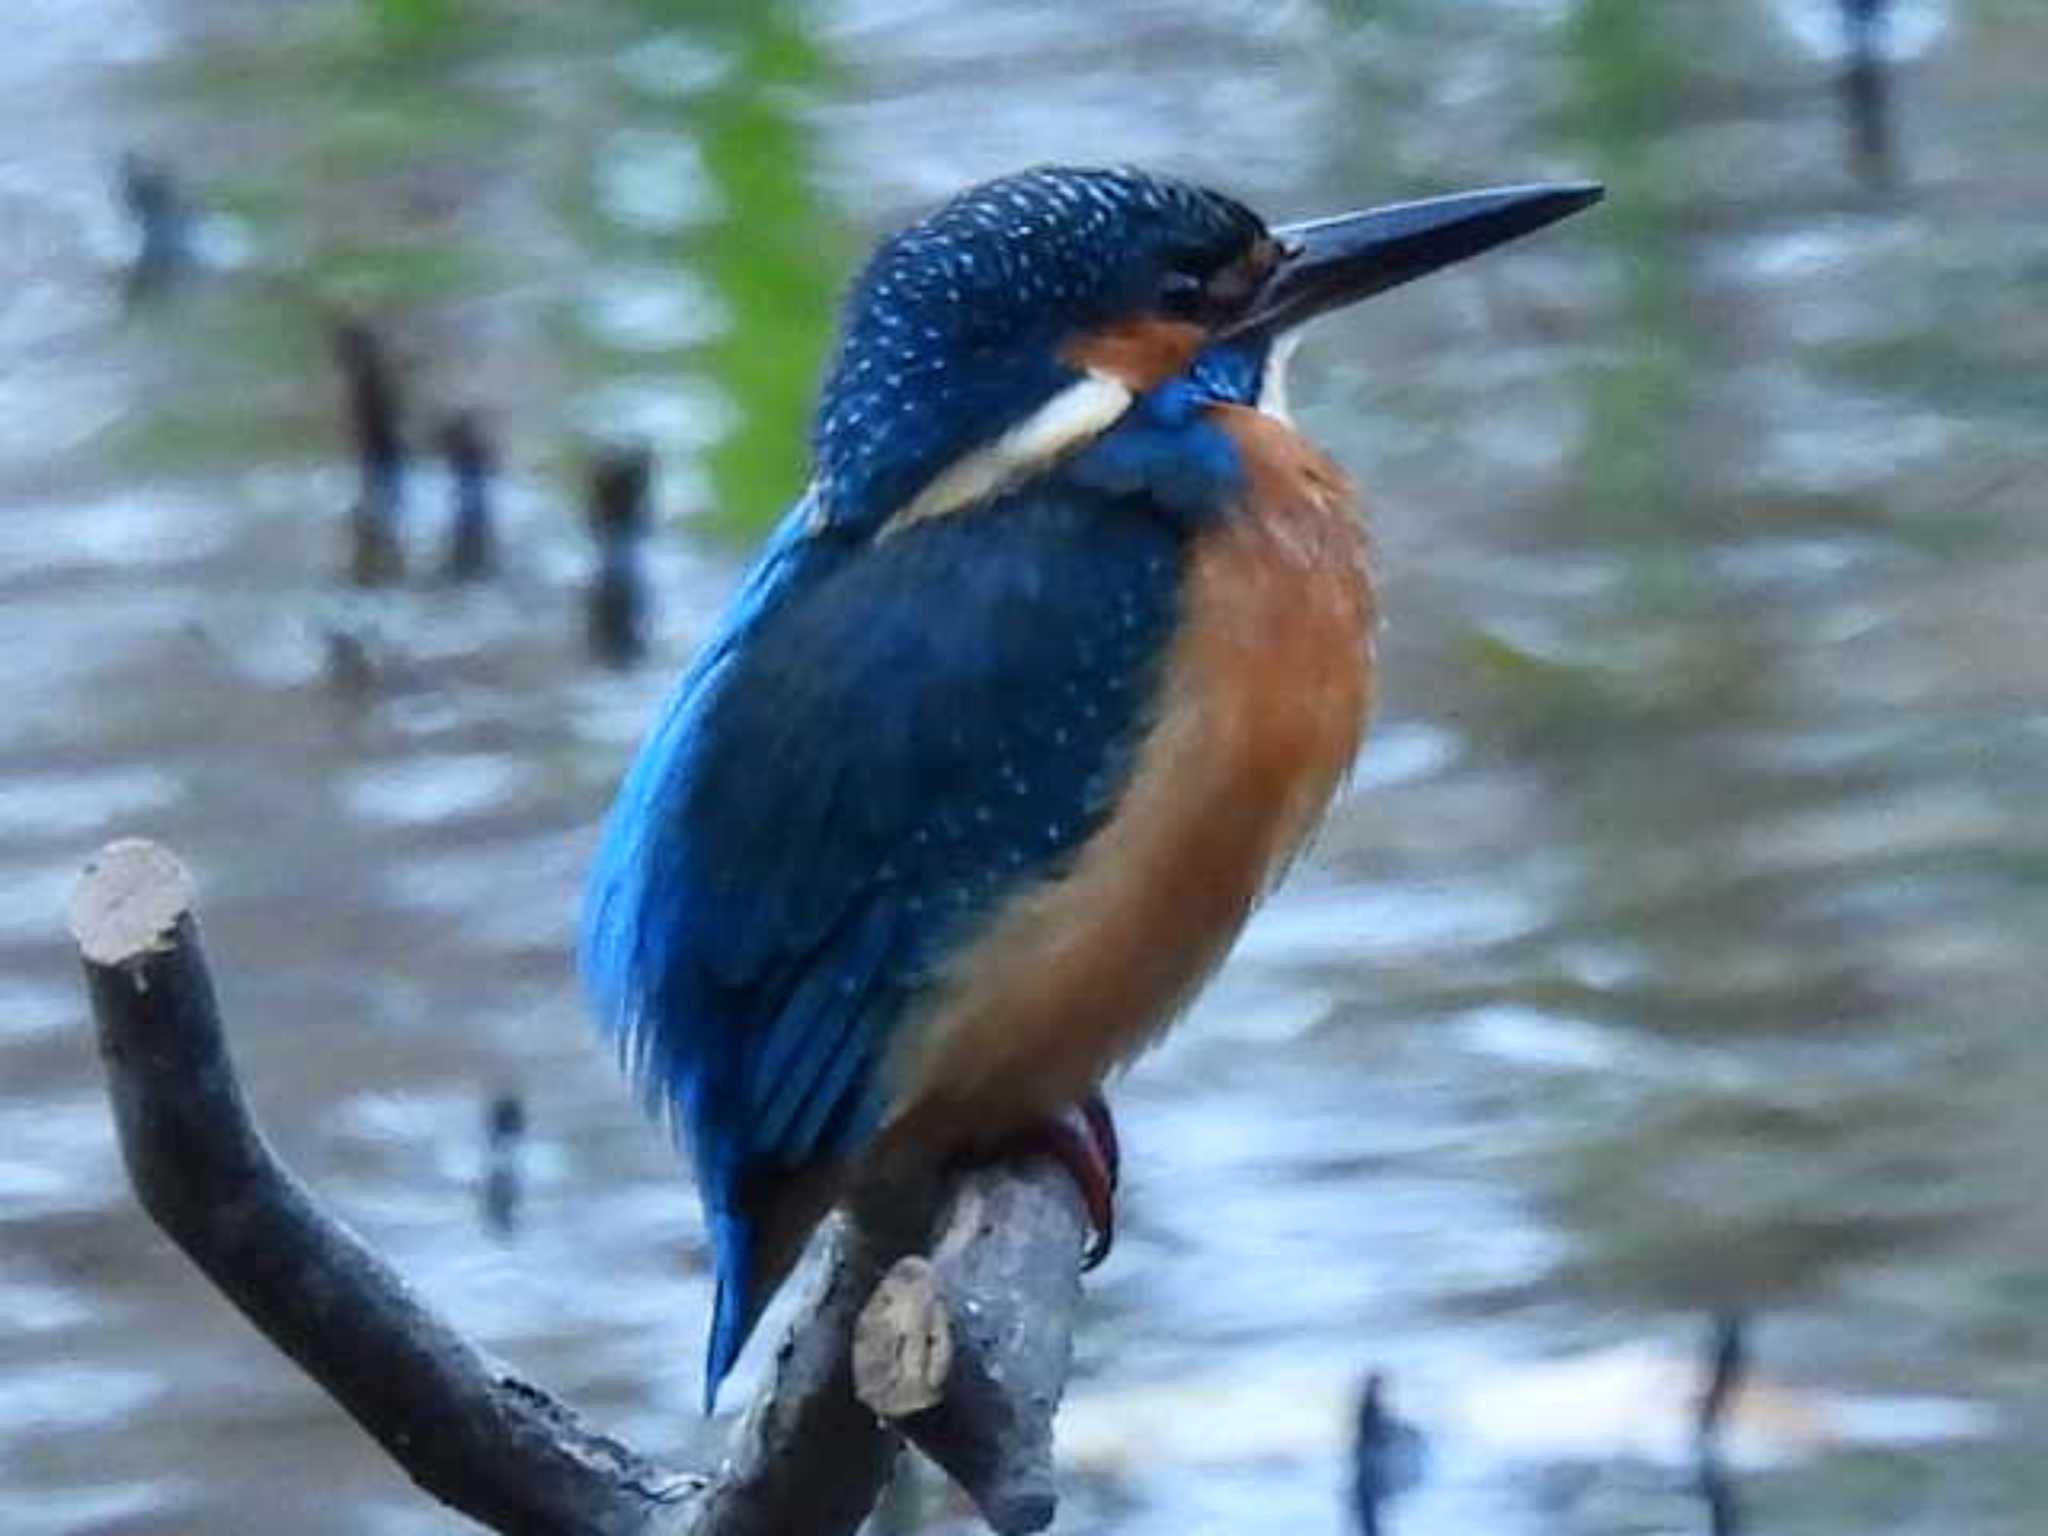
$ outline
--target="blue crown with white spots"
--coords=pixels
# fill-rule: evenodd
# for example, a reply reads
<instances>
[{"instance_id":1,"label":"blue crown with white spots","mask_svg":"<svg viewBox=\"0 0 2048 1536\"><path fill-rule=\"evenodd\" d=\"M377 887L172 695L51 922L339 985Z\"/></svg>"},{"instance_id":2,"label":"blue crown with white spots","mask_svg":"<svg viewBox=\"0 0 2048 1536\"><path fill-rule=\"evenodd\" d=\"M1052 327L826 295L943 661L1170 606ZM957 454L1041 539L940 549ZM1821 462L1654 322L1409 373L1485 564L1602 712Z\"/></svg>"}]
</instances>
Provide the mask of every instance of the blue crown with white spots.
<instances>
[{"instance_id":1,"label":"blue crown with white spots","mask_svg":"<svg viewBox=\"0 0 2048 1536\"><path fill-rule=\"evenodd\" d=\"M824 384L812 440L821 511L825 522L866 532L890 517L952 460L999 433L1077 379L1058 352L1065 339L1147 309L1174 273L1209 271L1241 252L1265 232L1258 215L1226 196L1179 181L1128 170L1040 167L973 187L884 243L856 281L847 302L839 345Z\"/></svg>"}]
</instances>

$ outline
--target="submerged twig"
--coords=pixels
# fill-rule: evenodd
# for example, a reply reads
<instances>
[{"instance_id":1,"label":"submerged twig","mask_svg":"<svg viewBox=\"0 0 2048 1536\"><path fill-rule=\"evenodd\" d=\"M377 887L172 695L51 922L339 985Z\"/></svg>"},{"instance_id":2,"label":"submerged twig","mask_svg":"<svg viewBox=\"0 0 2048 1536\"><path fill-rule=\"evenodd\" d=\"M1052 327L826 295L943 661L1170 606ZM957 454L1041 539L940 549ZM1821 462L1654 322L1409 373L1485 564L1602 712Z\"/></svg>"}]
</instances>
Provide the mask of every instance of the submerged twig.
<instances>
[{"instance_id":1,"label":"submerged twig","mask_svg":"<svg viewBox=\"0 0 2048 1536\"><path fill-rule=\"evenodd\" d=\"M648 525L653 459L645 446L606 448L592 463L587 517L597 546L598 560L587 604L587 639L592 655L609 666L627 666L646 652L647 586L642 567L642 548Z\"/></svg>"},{"instance_id":2,"label":"submerged twig","mask_svg":"<svg viewBox=\"0 0 2048 1536\"><path fill-rule=\"evenodd\" d=\"M376 331L362 318L347 316L334 321L330 335L336 363L344 379L347 424L359 472L359 493L350 513L346 562L349 579L359 586L381 585L400 578L404 565L399 526L403 489L404 459L401 394L396 376Z\"/></svg>"},{"instance_id":3,"label":"submerged twig","mask_svg":"<svg viewBox=\"0 0 2048 1536\"><path fill-rule=\"evenodd\" d=\"M465 410L450 416L441 427L440 440L450 473L453 513L443 569L447 579L458 582L474 581L490 574L496 563L496 539L490 504L490 480L495 468L495 453L477 413Z\"/></svg>"},{"instance_id":4,"label":"submerged twig","mask_svg":"<svg viewBox=\"0 0 2048 1536\"><path fill-rule=\"evenodd\" d=\"M1427 1460L1426 1440L1418 1428L1397 1416L1388 1404L1389 1390L1386 1373L1375 1370L1368 1375L1359 1404L1353 1447L1353 1503L1362 1536L1382 1536L1387 1507L1421 1481Z\"/></svg>"},{"instance_id":5,"label":"submerged twig","mask_svg":"<svg viewBox=\"0 0 2048 1536\"><path fill-rule=\"evenodd\" d=\"M1715 1315L1708 1340L1706 1381L1697 1406L1695 1426L1699 1492L1707 1508L1710 1536L1739 1536L1740 1512L1733 1485L1721 1457L1720 1442L1722 1425L1734 1394L1740 1390L1747 1369L1746 1318L1741 1312L1732 1310Z\"/></svg>"}]
</instances>

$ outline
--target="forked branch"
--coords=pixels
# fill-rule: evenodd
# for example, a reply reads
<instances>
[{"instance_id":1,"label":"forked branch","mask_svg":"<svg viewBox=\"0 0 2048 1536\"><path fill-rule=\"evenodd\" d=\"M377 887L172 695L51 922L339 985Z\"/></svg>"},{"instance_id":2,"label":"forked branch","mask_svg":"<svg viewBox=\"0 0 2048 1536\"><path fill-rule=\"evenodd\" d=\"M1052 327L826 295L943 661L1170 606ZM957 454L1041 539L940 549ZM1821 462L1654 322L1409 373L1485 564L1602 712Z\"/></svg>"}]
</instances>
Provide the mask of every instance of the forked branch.
<instances>
[{"instance_id":1,"label":"forked branch","mask_svg":"<svg viewBox=\"0 0 2048 1536\"><path fill-rule=\"evenodd\" d=\"M441 1318L279 1161L252 1120L226 1048L185 869L159 845L129 840L106 847L87 868L71 908L124 1159L143 1208L239 1310L317 1382L426 1492L496 1531L656 1536L829 1536L853 1531L877 1500L905 1436L951 1471L999 1532L1040 1530L1053 1516L1050 1423L1066 1378L1086 1218L1064 1171L1041 1159L979 1171L938 1192L873 1196L840 1227L822 1285L786 1341L723 1466L711 1475L667 1467L588 1427L575 1412L476 1347ZM936 1228L926 1309L896 1338L876 1286ZM908 1398L856 1396L852 1337L866 1308L865 1349L904 1364L921 1382ZM913 1344L944 1336L944 1370Z\"/></svg>"}]
</instances>

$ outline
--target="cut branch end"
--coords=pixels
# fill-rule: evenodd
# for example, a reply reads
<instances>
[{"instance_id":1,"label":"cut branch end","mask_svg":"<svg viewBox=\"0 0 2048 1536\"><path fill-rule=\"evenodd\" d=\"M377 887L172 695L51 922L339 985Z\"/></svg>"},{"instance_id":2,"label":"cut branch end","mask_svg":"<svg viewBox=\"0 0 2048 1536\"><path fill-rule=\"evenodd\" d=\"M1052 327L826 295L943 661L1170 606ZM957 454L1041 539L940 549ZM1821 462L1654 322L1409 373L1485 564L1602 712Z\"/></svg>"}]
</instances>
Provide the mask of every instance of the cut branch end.
<instances>
[{"instance_id":1,"label":"cut branch end","mask_svg":"<svg viewBox=\"0 0 2048 1536\"><path fill-rule=\"evenodd\" d=\"M169 949L178 922L191 911L195 897L193 880L181 862L161 845L144 839L125 839L108 844L88 863L76 887L69 908L69 928L86 960L101 966L122 966Z\"/></svg>"}]
</instances>

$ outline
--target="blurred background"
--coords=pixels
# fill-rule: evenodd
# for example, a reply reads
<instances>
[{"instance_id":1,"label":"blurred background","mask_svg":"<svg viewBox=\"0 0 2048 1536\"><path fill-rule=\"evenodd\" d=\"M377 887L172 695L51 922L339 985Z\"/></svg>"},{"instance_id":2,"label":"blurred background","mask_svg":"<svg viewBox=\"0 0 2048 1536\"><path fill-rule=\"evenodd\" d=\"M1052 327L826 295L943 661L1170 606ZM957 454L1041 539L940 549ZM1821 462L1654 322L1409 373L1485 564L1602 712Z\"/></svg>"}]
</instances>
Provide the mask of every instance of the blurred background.
<instances>
[{"instance_id":1,"label":"blurred background","mask_svg":"<svg viewBox=\"0 0 2048 1536\"><path fill-rule=\"evenodd\" d=\"M1746 1529L1767 1533L2037 1532L2048 1503L2048 1032L2041 1027L2048 932L2048 537L2040 495L2048 415L2048 7L2029 0L1316 0L1066 5L935 0L15 0L0 67L0 1121L0 1530L419 1534L456 1530L153 1234L120 1171L60 911L82 860L110 835L162 837L194 866L230 1029L258 1112L295 1166L462 1326L650 1452L710 1455L696 1407L707 1292L695 1196L586 1028L567 952L594 824L641 728L802 473L802 425L839 285L874 237L965 182L1039 160L1134 161L1229 188L1277 219L1500 181L1594 174L1612 189L1599 213L1327 324L1298 368L1298 415L1368 486L1388 612L1383 713L1351 794L1187 1025L1115 1090L1129 1149L1121 1244L1092 1282L1070 1410L1063 1531L1352 1531L1350 1436L1367 1370L1430 1441L1429 1474L1384 1514L1402 1534L1704 1532L1686 1428L1709 1313L1745 1312L1752 1374L1727 1445ZM495 538L486 580L451 580L444 556L462 480ZM357 457L350 404L393 415L411 458ZM906 1497L897 1528L968 1529L936 1484ZM635 533L633 446L653 456L645 539ZM586 523L594 464L628 505Z\"/></svg>"}]
</instances>

